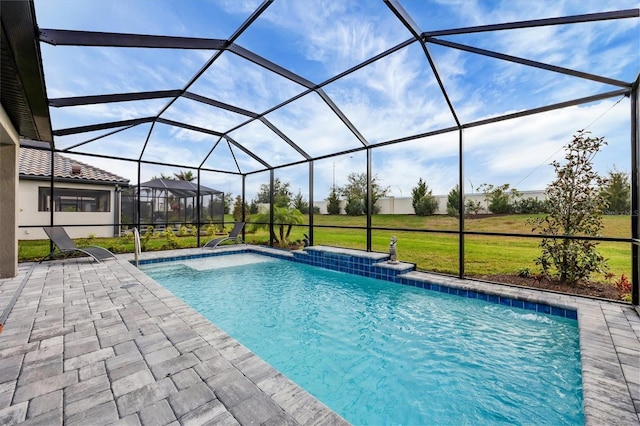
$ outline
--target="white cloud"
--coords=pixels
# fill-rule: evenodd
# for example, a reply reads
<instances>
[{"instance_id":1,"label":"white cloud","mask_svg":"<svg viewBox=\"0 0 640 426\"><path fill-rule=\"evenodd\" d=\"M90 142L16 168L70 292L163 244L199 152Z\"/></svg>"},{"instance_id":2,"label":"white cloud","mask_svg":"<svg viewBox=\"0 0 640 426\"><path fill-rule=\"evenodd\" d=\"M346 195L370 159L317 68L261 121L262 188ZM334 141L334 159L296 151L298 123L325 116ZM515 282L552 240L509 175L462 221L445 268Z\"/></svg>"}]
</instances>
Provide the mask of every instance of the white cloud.
<instances>
[{"instance_id":1,"label":"white cloud","mask_svg":"<svg viewBox=\"0 0 640 426\"><path fill-rule=\"evenodd\" d=\"M409 38L409 34L382 2L277 1L259 18L246 41L253 43L266 58L277 58L300 75L333 75ZM371 143L390 140L453 125L453 119L420 46L416 43L324 88L326 92ZM515 183L544 162L578 129L605 114L592 128L614 140L628 141L628 109L619 106L606 113L615 100L467 130L465 137L467 175L476 183ZM429 49L458 115L465 122L598 93L611 88L583 80L490 59L430 44ZM43 47L49 97L181 88L211 56L213 52L70 48ZM638 19L486 33L465 37L464 42L515 55L617 78L635 78L640 64L637 39ZM375 171L385 175L383 183L407 195L420 177L428 178L434 192L446 193L457 179L457 133L397 144L374 152ZM189 91L260 113L305 89L226 51ZM427 23L429 27L478 25L600 11L613 8L637 7L637 3L624 1L612 6L590 1L522 2L487 2L467 0L426 3L406 1L408 10L415 6L432 8L434 15L413 17ZM312 93L267 116L270 121L311 155L325 155L362 145L318 96ZM157 125L144 158L198 165L218 138L181 129L163 129ZM154 102L95 105L54 112L54 128L156 115L167 100ZM248 118L182 98L163 116L223 133ZM231 135L275 166L300 157L261 123L253 123ZM166 2L158 10L171 10L176 19L171 31L190 36L211 24L200 16L189 16L178 3ZM132 143L132 135L124 133L86 146L97 151L135 156L132 149L145 141ZM261 2L223 0L202 5L221 7L219 16L245 19ZM613 143L602 156L602 168L613 163L624 169L625 143ZM349 171L365 171L364 155L345 160L337 172L344 181ZM305 188L306 167L278 171L279 175ZM331 159L316 174L316 187L329 188L332 178ZM225 163L225 170L236 167L228 151L217 150L208 165ZM243 172L263 167L234 148ZM522 185L542 185L547 172L535 172ZM212 181L237 187L237 178L212 175ZM271 31L276 35L273 44L261 37ZM142 28L160 28L160 22ZM250 181L263 181L263 173ZM445 16L446 24L434 19ZM250 183L251 192L260 186Z\"/></svg>"}]
</instances>

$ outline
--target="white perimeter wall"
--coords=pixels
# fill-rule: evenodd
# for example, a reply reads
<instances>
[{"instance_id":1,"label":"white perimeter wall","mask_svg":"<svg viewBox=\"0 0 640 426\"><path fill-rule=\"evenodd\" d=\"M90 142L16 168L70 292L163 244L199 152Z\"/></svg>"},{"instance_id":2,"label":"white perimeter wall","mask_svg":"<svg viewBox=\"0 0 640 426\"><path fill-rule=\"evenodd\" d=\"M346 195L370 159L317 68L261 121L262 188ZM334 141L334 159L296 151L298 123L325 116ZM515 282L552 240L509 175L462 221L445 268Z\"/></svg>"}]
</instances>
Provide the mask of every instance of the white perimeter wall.
<instances>
[{"instance_id":1,"label":"white perimeter wall","mask_svg":"<svg viewBox=\"0 0 640 426\"><path fill-rule=\"evenodd\" d=\"M414 214L411 197L390 197L379 199L377 203L380 208L380 214ZM465 199L480 203L485 214L487 211L487 205L484 193L475 193L471 194L465 194ZM544 190L538 190L536 191L521 191L521 198L532 198L542 200L546 198ZM446 214L448 195L436 195L439 205L436 214ZM314 202L314 206L320 208L320 214L327 214L327 202L325 200ZM344 208L347 202L343 200L341 203L341 214L345 214Z\"/></svg>"},{"instance_id":2,"label":"white perimeter wall","mask_svg":"<svg viewBox=\"0 0 640 426\"><path fill-rule=\"evenodd\" d=\"M38 212L38 187L49 187L49 182L21 179L19 183L18 196L18 222L19 226L33 225L37 228L18 228L18 240L49 239L41 227L50 225L50 211ZM54 212L54 225L114 224L115 188L103 185L80 184L64 182L56 182L56 188L64 188L98 190L110 190L110 212ZM71 238L83 238L92 234L96 237L114 237L114 226L68 226L64 228Z\"/></svg>"}]
</instances>

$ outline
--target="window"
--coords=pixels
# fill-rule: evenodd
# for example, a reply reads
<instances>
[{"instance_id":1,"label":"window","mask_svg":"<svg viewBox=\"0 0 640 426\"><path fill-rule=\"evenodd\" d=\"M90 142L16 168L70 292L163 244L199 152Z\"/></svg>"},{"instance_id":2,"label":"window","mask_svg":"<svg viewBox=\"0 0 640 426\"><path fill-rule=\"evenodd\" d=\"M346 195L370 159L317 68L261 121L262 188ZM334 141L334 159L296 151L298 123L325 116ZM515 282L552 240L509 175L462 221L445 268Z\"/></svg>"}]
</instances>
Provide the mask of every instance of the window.
<instances>
[{"instance_id":1,"label":"window","mask_svg":"<svg viewBox=\"0 0 640 426\"><path fill-rule=\"evenodd\" d=\"M55 188L54 193L54 211L63 212L110 212L110 191L100 190L92 190L61 188ZM39 187L39 192L38 211L49 211L51 193L49 187Z\"/></svg>"}]
</instances>

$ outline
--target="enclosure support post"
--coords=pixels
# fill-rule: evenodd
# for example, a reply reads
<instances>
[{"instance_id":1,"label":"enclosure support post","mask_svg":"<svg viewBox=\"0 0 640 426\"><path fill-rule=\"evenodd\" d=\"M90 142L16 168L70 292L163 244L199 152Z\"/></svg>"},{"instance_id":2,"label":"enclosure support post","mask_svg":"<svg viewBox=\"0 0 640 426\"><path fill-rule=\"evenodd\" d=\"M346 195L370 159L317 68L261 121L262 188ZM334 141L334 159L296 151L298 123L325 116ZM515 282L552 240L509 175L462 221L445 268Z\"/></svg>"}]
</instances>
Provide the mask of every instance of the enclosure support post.
<instances>
[{"instance_id":1,"label":"enclosure support post","mask_svg":"<svg viewBox=\"0 0 640 426\"><path fill-rule=\"evenodd\" d=\"M199 167L197 170L197 190L196 207L197 211L196 216L197 223L200 224L201 220L201 195L200 193L201 171ZM200 236L199 227L198 225L197 240L197 247L200 247ZM223 198L223 210L224 208L224 196ZM223 225L224 227L224 220ZM185 210L186 213L186 207Z\"/></svg>"},{"instance_id":2,"label":"enclosure support post","mask_svg":"<svg viewBox=\"0 0 640 426\"><path fill-rule=\"evenodd\" d=\"M242 222L246 222L245 208L245 202L246 180L246 176L244 173L242 176L241 203L241 220ZM246 227L243 227L242 234L242 239L244 242L246 238L245 231Z\"/></svg>"},{"instance_id":3,"label":"enclosure support post","mask_svg":"<svg viewBox=\"0 0 640 426\"><path fill-rule=\"evenodd\" d=\"M270 180L269 203L269 218L270 216L269 223L269 245L273 248L274 240L274 229L273 225L274 219L274 178L275 172L274 174L274 169L270 169Z\"/></svg>"},{"instance_id":4,"label":"enclosure support post","mask_svg":"<svg viewBox=\"0 0 640 426\"><path fill-rule=\"evenodd\" d=\"M463 130L461 127L458 132L459 132L459 198L458 202L459 204L459 245L458 262L459 268L458 276L463 279L465 272L465 261L464 257L465 249L464 226L465 208L464 204L465 200L464 193L464 166L463 143Z\"/></svg>"},{"instance_id":5,"label":"enclosure support post","mask_svg":"<svg viewBox=\"0 0 640 426\"><path fill-rule=\"evenodd\" d=\"M54 220L55 198L55 183L54 185L55 179L55 154L53 146L50 151L51 156L50 171L50 198L49 202L50 220L50 226L54 226ZM49 240L49 248L50 252L53 252L54 248L53 240Z\"/></svg>"},{"instance_id":6,"label":"enclosure support post","mask_svg":"<svg viewBox=\"0 0 640 426\"><path fill-rule=\"evenodd\" d=\"M366 230L366 251L369 252L372 250L372 232L371 228L372 224L372 207L373 209L372 196L372 152L370 148L367 148L366 152L367 154L367 182L366 203L367 207Z\"/></svg>"},{"instance_id":7,"label":"enclosure support post","mask_svg":"<svg viewBox=\"0 0 640 426\"><path fill-rule=\"evenodd\" d=\"M141 164L139 160L137 162L137 182L136 205L137 203L136 210L136 214L135 221L138 232L140 232L141 222Z\"/></svg>"},{"instance_id":8,"label":"enclosure support post","mask_svg":"<svg viewBox=\"0 0 640 426\"><path fill-rule=\"evenodd\" d=\"M631 217L632 239L636 241L632 245L632 304L636 306L640 304L640 248L639 244L640 236L640 149L640 132L639 123L640 119L639 102L639 93L638 88L640 81L640 76L634 84L630 94L631 118L630 123L631 133L630 137L631 143Z\"/></svg>"},{"instance_id":9,"label":"enclosure support post","mask_svg":"<svg viewBox=\"0 0 640 426\"><path fill-rule=\"evenodd\" d=\"M309 161L309 210L308 214L309 230L308 228L309 236L309 245L313 245L314 237L314 191L313 193L314 185L314 160Z\"/></svg>"}]
</instances>

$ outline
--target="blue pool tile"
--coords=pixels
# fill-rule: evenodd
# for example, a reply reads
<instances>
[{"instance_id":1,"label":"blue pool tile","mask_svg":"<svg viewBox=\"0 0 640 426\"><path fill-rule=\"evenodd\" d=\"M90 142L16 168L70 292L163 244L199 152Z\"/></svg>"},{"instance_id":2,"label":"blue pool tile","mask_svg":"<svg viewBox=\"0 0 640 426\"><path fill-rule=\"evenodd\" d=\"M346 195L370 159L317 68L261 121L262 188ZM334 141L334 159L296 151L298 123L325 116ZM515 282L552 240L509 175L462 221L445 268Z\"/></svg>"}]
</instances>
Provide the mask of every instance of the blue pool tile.
<instances>
[{"instance_id":1,"label":"blue pool tile","mask_svg":"<svg viewBox=\"0 0 640 426\"><path fill-rule=\"evenodd\" d=\"M507 297L499 297L499 304L506 306L511 306L512 302L512 299Z\"/></svg>"},{"instance_id":2,"label":"blue pool tile","mask_svg":"<svg viewBox=\"0 0 640 426\"><path fill-rule=\"evenodd\" d=\"M363 276L445 293L471 298L475 298L497 304L530 310L577 320L577 310L552 306L542 303L537 303L494 295L489 295L485 293L438 284L408 279L399 277L399 272L395 270L377 267L378 260L341 255L335 255L313 251L304 256L296 256L292 258L280 253L257 253L271 257L326 268L356 275ZM255 251L248 249L228 253L222 252L214 252L140 260L139 264L141 265L218 256L223 256L241 253L251 253Z\"/></svg>"}]
</instances>

